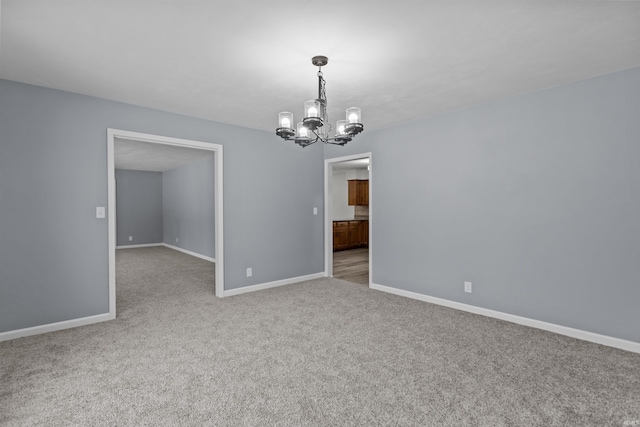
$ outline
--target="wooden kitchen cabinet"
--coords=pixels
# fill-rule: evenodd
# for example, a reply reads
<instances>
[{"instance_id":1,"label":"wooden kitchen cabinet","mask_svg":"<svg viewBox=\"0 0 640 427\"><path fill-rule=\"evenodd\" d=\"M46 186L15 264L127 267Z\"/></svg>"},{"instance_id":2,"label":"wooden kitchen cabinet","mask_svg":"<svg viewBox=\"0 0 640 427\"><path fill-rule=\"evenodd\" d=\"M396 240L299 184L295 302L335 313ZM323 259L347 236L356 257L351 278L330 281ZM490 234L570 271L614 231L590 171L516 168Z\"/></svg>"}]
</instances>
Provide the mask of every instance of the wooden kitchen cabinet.
<instances>
[{"instance_id":1,"label":"wooden kitchen cabinet","mask_svg":"<svg viewBox=\"0 0 640 427\"><path fill-rule=\"evenodd\" d=\"M348 205L352 206L359 205L363 205L368 206L369 202L369 189L368 180L348 180Z\"/></svg>"},{"instance_id":2,"label":"wooden kitchen cabinet","mask_svg":"<svg viewBox=\"0 0 640 427\"><path fill-rule=\"evenodd\" d=\"M368 247L369 241L369 221L367 220L362 220L364 221L360 221L360 230L361 228L360 235L361 241L360 245L363 247Z\"/></svg>"},{"instance_id":3,"label":"wooden kitchen cabinet","mask_svg":"<svg viewBox=\"0 0 640 427\"><path fill-rule=\"evenodd\" d=\"M338 221L333 223L333 245L334 251L349 249L349 221Z\"/></svg>"},{"instance_id":4,"label":"wooden kitchen cabinet","mask_svg":"<svg viewBox=\"0 0 640 427\"><path fill-rule=\"evenodd\" d=\"M360 221L349 221L349 227L348 225L349 233L349 248L358 248L361 244L361 230Z\"/></svg>"},{"instance_id":5,"label":"wooden kitchen cabinet","mask_svg":"<svg viewBox=\"0 0 640 427\"><path fill-rule=\"evenodd\" d=\"M333 252L342 250L359 248L362 247L368 247L368 220L352 220L350 221L333 221Z\"/></svg>"}]
</instances>

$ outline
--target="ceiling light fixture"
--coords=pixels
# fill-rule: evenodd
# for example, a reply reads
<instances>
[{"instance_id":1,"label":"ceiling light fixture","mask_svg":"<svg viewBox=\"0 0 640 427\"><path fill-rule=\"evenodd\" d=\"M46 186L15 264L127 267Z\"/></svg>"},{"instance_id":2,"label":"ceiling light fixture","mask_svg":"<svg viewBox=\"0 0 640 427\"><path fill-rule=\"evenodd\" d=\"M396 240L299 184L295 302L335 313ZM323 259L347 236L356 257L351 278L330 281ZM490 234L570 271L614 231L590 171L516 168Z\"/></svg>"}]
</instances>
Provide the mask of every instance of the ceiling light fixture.
<instances>
[{"instance_id":1,"label":"ceiling light fixture","mask_svg":"<svg viewBox=\"0 0 640 427\"><path fill-rule=\"evenodd\" d=\"M312 60L312 64L319 67L318 74L318 98L304 103L304 119L298 123L294 129L293 113L287 112L279 112L279 126L276 130L276 134L286 140L293 141L300 146L305 147L319 141L329 144L344 145L359 133L363 131L363 126L361 122L361 109L356 107L346 108L346 120L338 120L336 124L336 135L330 138L331 126L328 121L325 82L321 68L328 63L328 58L324 56L314 56Z\"/></svg>"}]
</instances>

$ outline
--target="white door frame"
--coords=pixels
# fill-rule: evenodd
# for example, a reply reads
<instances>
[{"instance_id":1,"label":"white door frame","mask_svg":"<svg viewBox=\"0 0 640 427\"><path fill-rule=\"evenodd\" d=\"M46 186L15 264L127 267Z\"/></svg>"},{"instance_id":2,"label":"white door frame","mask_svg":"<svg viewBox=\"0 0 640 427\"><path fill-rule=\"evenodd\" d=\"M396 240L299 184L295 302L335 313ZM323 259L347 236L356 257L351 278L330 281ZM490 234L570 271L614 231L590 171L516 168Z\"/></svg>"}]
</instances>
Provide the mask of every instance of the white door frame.
<instances>
[{"instance_id":1,"label":"white door frame","mask_svg":"<svg viewBox=\"0 0 640 427\"><path fill-rule=\"evenodd\" d=\"M215 177L215 205L214 209L215 215L215 241L214 245L215 255L215 294L218 298L223 296L224 288L224 281L223 198L223 146L218 144L128 131L108 128L107 133L107 163L108 185L108 243L109 265L109 314L111 318L115 318L116 312L116 285L115 264L116 232L115 167L114 150L116 138L204 150L214 151Z\"/></svg>"},{"instance_id":2,"label":"white door frame","mask_svg":"<svg viewBox=\"0 0 640 427\"><path fill-rule=\"evenodd\" d=\"M373 242L372 236L373 204L372 190L373 186L372 173L373 167L372 152L358 154L329 159L325 159L324 176L324 202L325 234L324 238L325 254L325 275L329 277L333 277L333 230L332 207L332 180L333 164L353 160L369 158L369 260L369 288L373 282L372 278L373 266L372 262Z\"/></svg>"}]
</instances>

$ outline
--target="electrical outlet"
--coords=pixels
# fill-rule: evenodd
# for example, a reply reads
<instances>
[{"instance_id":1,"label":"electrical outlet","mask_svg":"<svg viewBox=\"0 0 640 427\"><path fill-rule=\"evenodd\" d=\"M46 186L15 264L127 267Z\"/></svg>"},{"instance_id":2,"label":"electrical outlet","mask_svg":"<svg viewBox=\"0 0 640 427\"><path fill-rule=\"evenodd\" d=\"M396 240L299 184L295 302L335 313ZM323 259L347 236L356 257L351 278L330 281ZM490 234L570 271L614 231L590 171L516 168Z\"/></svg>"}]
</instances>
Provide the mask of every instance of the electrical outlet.
<instances>
[{"instance_id":1,"label":"electrical outlet","mask_svg":"<svg viewBox=\"0 0 640 427\"><path fill-rule=\"evenodd\" d=\"M248 277L252 277L252 268L250 267L251 268L247 268L246 271L246 276Z\"/></svg>"},{"instance_id":2,"label":"electrical outlet","mask_svg":"<svg viewBox=\"0 0 640 427\"><path fill-rule=\"evenodd\" d=\"M128 240L131 241L133 240L133 237L131 236L129 236Z\"/></svg>"},{"instance_id":3,"label":"electrical outlet","mask_svg":"<svg viewBox=\"0 0 640 427\"><path fill-rule=\"evenodd\" d=\"M464 291L467 293L472 293L472 284L471 282L465 281L464 284Z\"/></svg>"},{"instance_id":4,"label":"electrical outlet","mask_svg":"<svg viewBox=\"0 0 640 427\"><path fill-rule=\"evenodd\" d=\"M179 242L179 238L178 238L175 239L177 244Z\"/></svg>"},{"instance_id":5,"label":"electrical outlet","mask_svg":"<svg viewBox=\"0 0 640 427\"><path fill-rule=\"evenodd\" d=\"M313 215L317 215L318 213L318 209L317 207L313 207Z\"/></svg>"}]
</instances>

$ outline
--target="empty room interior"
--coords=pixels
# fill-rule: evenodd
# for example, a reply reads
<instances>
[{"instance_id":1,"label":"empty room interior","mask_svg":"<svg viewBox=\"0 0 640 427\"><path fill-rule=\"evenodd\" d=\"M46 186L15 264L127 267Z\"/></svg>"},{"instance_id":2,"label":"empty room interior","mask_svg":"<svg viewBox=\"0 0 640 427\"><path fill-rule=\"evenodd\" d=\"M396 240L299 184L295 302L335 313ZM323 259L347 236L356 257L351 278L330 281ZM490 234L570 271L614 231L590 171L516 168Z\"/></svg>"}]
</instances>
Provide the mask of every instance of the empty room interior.
<instances>
[{"instance_id":1,"label":"empty room interior","mask_svg":"<svg viewBox=\"0 0 640 427\"><path fill-rule=\"evenodd\" d=\"M640 1L403 1L391 2L205 1L0 0L0 426L71 425L495 426L640 425Z\"/></svg>"}]
</instances>

